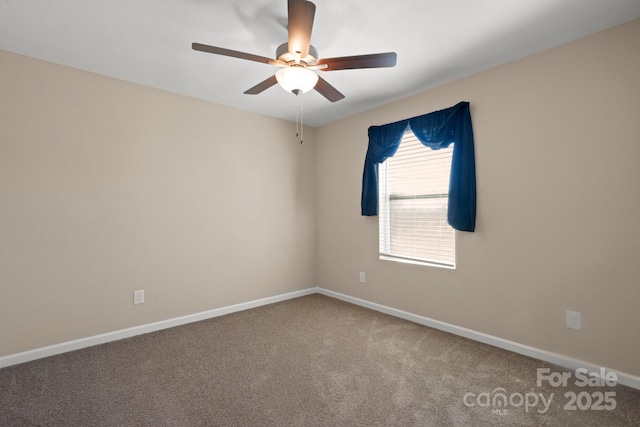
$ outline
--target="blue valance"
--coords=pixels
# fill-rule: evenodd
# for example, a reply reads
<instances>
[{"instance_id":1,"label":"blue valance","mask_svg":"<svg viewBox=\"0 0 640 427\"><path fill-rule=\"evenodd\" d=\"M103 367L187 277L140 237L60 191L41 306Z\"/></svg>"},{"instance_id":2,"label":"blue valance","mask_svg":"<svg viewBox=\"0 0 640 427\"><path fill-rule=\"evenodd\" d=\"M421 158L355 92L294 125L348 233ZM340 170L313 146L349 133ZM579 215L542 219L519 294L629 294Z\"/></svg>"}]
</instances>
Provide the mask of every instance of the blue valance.
<instances>
[{"instance_id":1,"label":"blue valance","mask_svg":"<svg viewBox=\"0 0 640 427\"><path fill-rule=\"evenodd\" d=\"M468 102L461 102L452 107L424 115L381 126L372 126L368 129L369 143L364 166L361 206L363 216L374 216L378 214L378 165L396 153L403 135L408 125L423 145L432 149L446 148L454 142L450 179L448 206L448 222L454 229L474 232L476 211L476 187L474 141L470 111Z\"/></svg>"}]
</instances>

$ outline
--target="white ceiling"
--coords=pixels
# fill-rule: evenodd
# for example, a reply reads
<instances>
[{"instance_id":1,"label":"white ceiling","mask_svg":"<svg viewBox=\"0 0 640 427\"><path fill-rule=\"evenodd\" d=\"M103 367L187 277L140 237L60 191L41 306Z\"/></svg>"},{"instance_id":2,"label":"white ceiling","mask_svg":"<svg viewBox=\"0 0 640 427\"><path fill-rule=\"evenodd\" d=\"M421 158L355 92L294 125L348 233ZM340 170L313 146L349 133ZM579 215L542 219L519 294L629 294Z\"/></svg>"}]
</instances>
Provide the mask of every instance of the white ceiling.
<instances>
[{"instance_id":1,"label":"white ceiling","mask_svg":"<svg viewBox=\"0 0 640 427\"><path fill-rule=\"evenodd\" d=\"M277 46L287 41L287 0L3 0L0 4L0 49L274 117L294 121L298 102L295 96L275 86L258 95L243 95L244 91L273 74L278 69L268 65L193 51L190 43L197 42L274 58ZM312 38L321 58L394 51L399 55L396 68L333 71L320 74L347 97L333 104L314 91L303 95L305 124L316 127L386 103L640 17L640 0L318 0L314 0L317 6Z\"/></svg>"}]
</instances>

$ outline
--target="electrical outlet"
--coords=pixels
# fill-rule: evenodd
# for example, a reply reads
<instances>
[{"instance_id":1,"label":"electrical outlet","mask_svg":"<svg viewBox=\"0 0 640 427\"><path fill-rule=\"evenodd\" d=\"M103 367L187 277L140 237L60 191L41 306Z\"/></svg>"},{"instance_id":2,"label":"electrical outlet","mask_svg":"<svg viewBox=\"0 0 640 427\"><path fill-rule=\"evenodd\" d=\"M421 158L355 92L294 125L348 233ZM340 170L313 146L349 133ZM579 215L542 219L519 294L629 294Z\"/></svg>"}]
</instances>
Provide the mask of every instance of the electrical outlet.
<instances>
[{"instance_id":1,"label":"electrical outlet","mask_svg":"<svg viewBox=\"0 0 640 427\"><path fill-rule=\"evenodd\" d=\"M359 279L360 283L365 283L365 272L360 272L359 275Z\"/></svg>"},{"instance_id":2,"label":"electrical outlet","mask_svg":"<svg viewBox=\"0 0 640 427\"><path fill-rule=\"evenodd\" d=\"M566 311L566 327L570 329L581 330L581 313L579 312L570 311Z\"/></svg>"},{"instance_id":3,"label":"electrical outlet","mask_svg":"<svg viewBox=\"0 0 640 427\"><path fill-rule=\"evenodd\" d=\"M135 305L144 303L144 290L137 290L133 292L133 304Z\"/></svg>"}]
</instances>

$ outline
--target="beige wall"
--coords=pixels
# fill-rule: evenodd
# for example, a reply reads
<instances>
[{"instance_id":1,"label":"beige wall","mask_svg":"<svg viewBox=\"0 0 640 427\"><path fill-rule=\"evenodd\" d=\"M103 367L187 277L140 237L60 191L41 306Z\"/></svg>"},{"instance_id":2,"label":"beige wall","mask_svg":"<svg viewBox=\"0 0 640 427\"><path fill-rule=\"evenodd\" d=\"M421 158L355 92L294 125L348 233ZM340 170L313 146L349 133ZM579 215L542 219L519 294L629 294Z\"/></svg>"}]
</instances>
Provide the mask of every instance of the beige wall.
<instances>
[{"instance_id":1,"label":"beige wall","mask_svg":"<svg viewBox=\"0 0 640 427\"><path fill-rule=\"evenodd\" d=\"M640 19L631 23L525 58L318 129L316 150L318 255L318 286L634 375L640 375L640 71ZM367 144L367 128L449 107L462 100L470 101L476 144L478 211L476 233L457 232L457 267L455 271L380 261L377 256L378 232L377 217L360 217L361 176ZM565 310L581 311L583 330L579 332L565 328ZM358 272L366 272L367 284L358 282Z\"/></svg>"},{"instance_id":2,"label":"beige wall","mask_svg":"<svg viewBox=\"0 0 640 427\"><path fill-rule=\"evenodd\" d=\"M296 125L0 51L0 356L57 343L306 288L315 284L314 129L306 130L304 146L294 138ZM133 306L132 290L145 289L146 304Z\"/></svg>"}]
</instances>

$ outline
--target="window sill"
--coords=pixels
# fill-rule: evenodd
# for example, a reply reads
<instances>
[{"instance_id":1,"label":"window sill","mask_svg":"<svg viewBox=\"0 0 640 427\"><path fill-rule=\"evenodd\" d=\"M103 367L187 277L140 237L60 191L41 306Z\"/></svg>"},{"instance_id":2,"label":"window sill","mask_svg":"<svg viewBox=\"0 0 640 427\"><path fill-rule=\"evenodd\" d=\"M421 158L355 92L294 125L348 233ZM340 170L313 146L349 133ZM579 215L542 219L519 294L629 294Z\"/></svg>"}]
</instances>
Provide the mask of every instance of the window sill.
<instances>
[{"instance_id":1,"label":"window sill","mask_svg":"<svg viewBox=\"0 0 640 427\"><path fill-rule=\"evenodd\" d=\"M421 260L385 255L380 254L379 257L380 260L396 262L408 264L418 265L431 267L435 267L447 269L454 270L456 269L455 265L431 262L425 260Z\"/></svg>"}]
</instances>

